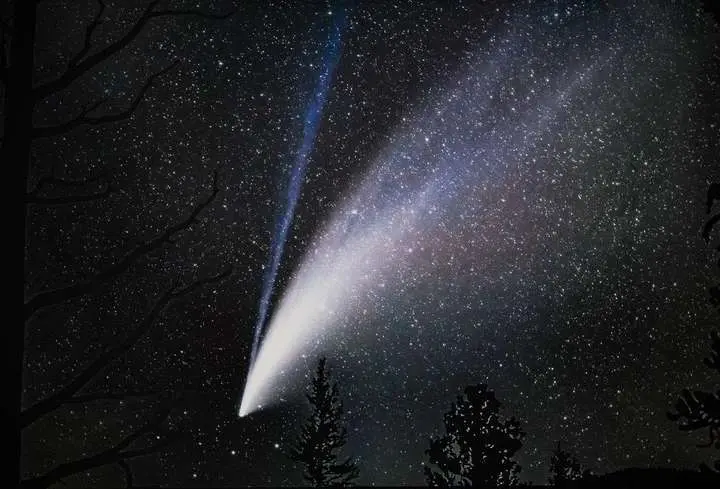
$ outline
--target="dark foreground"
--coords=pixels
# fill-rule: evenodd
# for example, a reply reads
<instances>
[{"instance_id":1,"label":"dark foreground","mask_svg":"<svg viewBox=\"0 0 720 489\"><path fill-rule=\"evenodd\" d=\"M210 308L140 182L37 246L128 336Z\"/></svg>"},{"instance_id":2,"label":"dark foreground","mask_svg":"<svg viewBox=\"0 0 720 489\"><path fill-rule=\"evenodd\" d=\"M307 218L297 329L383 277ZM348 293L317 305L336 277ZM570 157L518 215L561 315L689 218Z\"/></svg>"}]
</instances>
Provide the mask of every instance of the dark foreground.
<instances>
[{"instance_id":1,"label":"dark foreground","mask_svg":"<svg viewBox=\"0 0 720 489\"><path fill-rule=\"evenodd\" d=\"M580 481L572 482L562 487L575 489L594 488L605 488L620 489L631 488L635 489L656 488L667 488L700 489L705 488L720 489L720 473L694 471L690 470L679 470L667 468L651 469L632 468L601 475L591 476ZM548 485L521 485L520 487L532 488L553 487ZM135 486L135 489L142 489L162 486ZM245 486L232 486L236 488ZM380 486L367 486L376 488Z\"/></svg>"}]
</instances>

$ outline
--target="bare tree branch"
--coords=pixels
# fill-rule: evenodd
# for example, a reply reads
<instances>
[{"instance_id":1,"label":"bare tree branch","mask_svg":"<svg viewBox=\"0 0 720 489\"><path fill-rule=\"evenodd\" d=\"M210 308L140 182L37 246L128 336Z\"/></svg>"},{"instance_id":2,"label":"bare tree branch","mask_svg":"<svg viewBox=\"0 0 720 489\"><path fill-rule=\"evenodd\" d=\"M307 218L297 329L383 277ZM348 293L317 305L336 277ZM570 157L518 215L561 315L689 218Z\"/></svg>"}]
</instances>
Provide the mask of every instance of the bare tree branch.
<instances>
[{"instance_id":1,"label":"bare tree branch","mask_svg":"<svg viewBox=\"0 0 720 489\"><path fill-rule=\"evenodd\" d=\"M25 204L44 205L63 205L87 202L99 200L103 199L110 195L113 191L112 187L109 184L104 191L85 195L78 195L54 197L44 197L35 195L32 193L26 194Z\"/></svg>"},{"instance_id":2,"label":"bare tree branch","mask_svg":"<svg viewBox=\"0 0 720 489\"><path fill-rule=\"evenodd\" d=\"M66 71L59 77L54 80L38 86L34 88L33 93L36 100L40 100L52 94L60 91L68 87L71 83L91 69L120 51L136 38L150 19L150 15L155 7L159 2L159 0L152 0L148 5L140 17L129 31L119 39L99 51L93 55L85 57L74 65L70 65Z\"/></svg>"},{"instance_id":3,"label":"bare tree branch","mask_svg":"<svg viewBox=\"0 0 720 489\"><path fill-rule=\"evenodd\" d=\"M233 10L224 14L214 14L202 11L198 9L187 9L185 10L156 10L151 13L151 17L175 16L182 17L180 16L196 17L201 19L216 20L223 20L228 18L236 12Z\"/></svg>"},{"instance_id":4,"label":"bare tree branch","mask_svg":"<svg viewBox=\"0 0 720 489\"><path fill-rule=\"evenodd\" d=\"M179 290L174 286L163 293L150 312L144 319L122 343L107 350L67 385L47 398L39 402L22 412L20 416L20 425L24 428L38 419L68 402L73 402L76 393L86 386L90 381L115 360L132 348L148 331L157 318L171 301L179 300L204 285L221 281L232 273L232 266L221 273L217 275L196 281L184 288Z\"/></svg>"},{"instance_id":5,"label":"bare tree branch","mask_svg":"<svg viewBox=\"0 0 720 489\"><path fill-rule=\"evenodd\" d=\"M103 99L89 105L86 104L82 109L79 115L67 122L56 126L38 127L33 127L33 137L37 138L38 137L50 136L55 134L60 134L69 130L81 124L74 121L80 121L85 119L87 115L100 107L107 102L107 99ZM55 128L62 128L67 126L69 128L62 131ZM57 132L53 134L52 130L57 130Z\"/></svg>"},{"instance_id":6,"label":"bare tree branch","mask_svg":"<svg viewBox=\"0 0 720 489\"><path fill-rule=\"evenodd\" d=\"M155 80L179 64L179 60L175 60L172 64L160 71L155 73L148 78L135 98L129 107L121 112L99 116L90 116L88 114L96 109L101 105L107 101L104 99L83 110L80 114L66 122L57 125L36 127L33 128L33 137L36 138L56 136L70 131L82 125L98 125L122 121L130 118L136 110L142 101Z\"/></svg>"},{"instance_id":7,"label":"bare tree branch","mask_svg":"<svg viewBox=\"0 0 720 489\"><path fill-rule=\"evenodd\" d=\"M98 26L102 24L102 17L106 10L106 6L103 0L97 0L99 8L93 20L86 28L85 38L82 49L69 61L69 68L76 67L88 53L91 50L92 46L91 40L94 33Z\"/></svg>"},{"instance_id":8,"label":"bare tree branch","mask_svg":"<svg viewBox=\"0 0 720 489\"><path fill-rule=\"evenodd\" d=\"M46 186L60 186L74 188L82 187L97 182L106 177L104 172L96 176L88 179L78 180L71 180L60 178L53 176L48 176L40 178L38 181L33 194L37 194Z\"/></svg>"},{"instance_id":9,"label":"bare tree branch","mask_svg":"<svg viewBox=\"0 0 720 489\"><path fill-rule=\"evenodd\" d=\"M126 339L125 341L114 347L107 350L63 388L22 412L20 416L20 425L24 428L46 414L56 409L69 400L116 358L128 350L139 340L155 321L157 317L170 300L172 293L172 288L164 293L144 319Z\"/></svg>"},{"instance_id":10,"label":"bare tree branch","mask_svg":"<svg viewBox=\"0 0 720 489\"><path fill-rule=\"evenodd\" d=\"M162 423L170 414L172 410L172 406L164 406L163 408L153 414L152 416L145 424L122 440L110 450L116 451L121 451L128 447L137 440L146 435L157 431Z\"/></svg>"},{"instance_id":11,"label":"bare tree branch","mask_svg":"<svg viewBox=\"0 0 720 489\"><path fill-rule=\"evenodd\" d=\"M83 195L66 195L58 197L49 197L40 195L45 187L81 188L97 182L106 177L105 171L92 178L81 180L69 180L55 177L55 176L46 176L39 179L33 191L26 193L25 204L52 205L58 205L92 201L104 198L111 194L114 190L109 183L105 183L105 190L100 192L95 192Z\"/></svg>"},{"instance_id":12,"label":"bare tree branch","mask_svg":"<svg viewBox=\"0 0 720 489\"><path fill-rule=\"evenodd\" d=\"M155 396L159 393L150 391L142 392L135 392L131 391L129 392L120 392L98 393L82 395L75 395L64 401L64 404L81 404L103 400L124 400L133 398L150 397Z\"/></svg>"},{"instance_id":13,"label":"bare tree branch","mask_svg":"<svg viewBox=\"0 0 720 489\"><path fill-rule=\"evenodd\" d=\"M123 470L125 474L126 484L126 488L132 488L133 486L133 479L132 472L129 465L126 460L123 459L118 462L118 464Z\"/></svg>"},{"instance_id":14,"label":"bare tree branch","mask_svg":"<svg viewBox=\"0 0 720 489\"><path fill-rule=\"evenodd\" d=\"M75 64L68 67L66 71L56 79L33 88L33 94L36 100L41 100L68 87L72 83L87 72L119 52L133 41L143 30L146 25L151 19L168 16L189 16L215 20L228 18L234 11L224 14L215 14L207 13L197 10L166 10L156 11L155 8L161 0L153 0L148 5L131 29L124 34L121 38L113 42L94 54L86 56Z\"/></svg>"},{"instance_id":15,"label":"bare tree branch","mask_svg":"<svg viewBox=\"0 0 720 489\"><path fill-rule=\"evenodd\" d=\"M125 271L136 261L167 243L172 243L172 238L178 233L190 227L196 220L201 211L211 204L220 190L217 184L217 172L215 170L213 180L213 191L207 198L199 203L186 219L168 228L160 235L138 246L116 263L107 268L87 281L61 288L39 293L24 304L25 320L29 319L37 310L51 305L58 304L73 298L89 293L97 286L119 275Z\"/></svg>"},{"instance_id":16,"label":"bare tree branch","mask_svg":"<svg viewBox=\"0 0 720 489\"><path fill-rule=\"evenodd\" d=\"M171 432L158 442L137 449L125 450L131 444L146 435L160 432L160 427L170 414L173 406L167 406L154 414L150 420L138 429L126 437L114 446L95 455L59 465L44 475L23 481L21 487L34 489L45 488L57 482L63 478L82 472L103 466L113 464L160 451L181 437L179 432Z\"/></svg>"},{"instance_id":17,"label":"bare tree branch","mask_svg":"<svg viewBox=\"0 0 720 489\"><path fill-rule=\"evenodd\" d=\"M201 287L209 284L218 282L228 277L232 272L233 268L231 266L219 274L214 276L198 280L187 286L183 288L171 293L171 300L179 299L191 293Z\"/></svg>"}]
</instances>

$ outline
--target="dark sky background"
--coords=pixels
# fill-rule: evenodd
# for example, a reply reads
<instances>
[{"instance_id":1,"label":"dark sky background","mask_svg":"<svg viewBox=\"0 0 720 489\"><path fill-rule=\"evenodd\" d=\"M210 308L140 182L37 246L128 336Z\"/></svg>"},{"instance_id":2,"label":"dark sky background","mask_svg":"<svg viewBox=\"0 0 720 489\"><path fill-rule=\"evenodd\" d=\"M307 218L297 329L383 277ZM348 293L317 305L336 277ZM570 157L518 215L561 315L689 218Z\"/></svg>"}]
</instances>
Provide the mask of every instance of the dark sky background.
<instances>
[{"instance_id":1,"label":"dark sky background","mask_svg":"<svg viewBox=\"0 0 720 489\"><path fill-rule=\"evenodd\" d=\"M323 114L276 287L278 298L300 274L303 257L320 241L335 213L378 165L392 174L389 196L362 202L362 212L373 216L410 193L403 176L438 161L457 172L456 179L437 179L439 219L413 230L409 239L427 252L411 263L394 248L385 250L391 286L346 299L372 310L371 321L347 312L352 332L335 342L329 334L315 354L326 353L349 412L347 453L358 460L362 484L420 484L427 438L438 435L443 413L467 383L488 382L504 405L504 412L520 419L528 436L518 456L522 480L544 481L551 451L559 440L587 466L600 473L627 467L696 467L712 455L665 417L682 386L713 387L700 359L709 351L708 333L719 323L706 294L716 275L712 254L699 237L708 183L720 180L719 27L698 2L515 2L359 2L349 10L342 51ZM84 104L108 96L107 110L124 108L149 75L178 59L181 65L157 80L129 122L80 128L62 137L37 140L31 184L52 171L69 178L89 178L103 171L117 192L90 204L30 208L25 273L26 296L84 279L183 218L211 189L212 173L217 168L221 192L194 227L94 293L42 311L28 323L24 399L28 405L52 393L144 317L156 298L177 279L190 282L234 265L233 276L169 307L152 329L124 358L97 378L89 391L149 390L202 393L171 417L191 438L159 455L131 461L138 483L195 486L299 484L301 471L282 454L298 431L304 414L302 374L287 390L288 401L237 419L237 404L245 379L258 303L276 221L284 208L287 183L326 46L330 12L348 4L238 1L238 11L228 20L161 19L153 22L125 51L38 108L35 122L46 124L70 118ZM23 471L30 476L105 447L137 425L153 400L129 400L65 406L24 431ZM39 6L37 81L54 77L80 47L85 26L95 13L95 3L49 1ZM144 2L108 2L107 19L95 36L98 47L127 31ZM118 484L122 471L114 465L67 480L72 486ZM440 125L426 117L455 88L459 94ZM552 120L532 134L523 126L548 107L555 107ZM481 67L506 57L496 84ZM198 2L207 11L226 12L231 2ZM518 149L518 139L529 134L535 145ZM393 155L406 150L412 157L399 166ZM304 375L312 362L294 362L294 369ZM428 137L421 151L412 140Z\"/></svg>"}]
</instances>

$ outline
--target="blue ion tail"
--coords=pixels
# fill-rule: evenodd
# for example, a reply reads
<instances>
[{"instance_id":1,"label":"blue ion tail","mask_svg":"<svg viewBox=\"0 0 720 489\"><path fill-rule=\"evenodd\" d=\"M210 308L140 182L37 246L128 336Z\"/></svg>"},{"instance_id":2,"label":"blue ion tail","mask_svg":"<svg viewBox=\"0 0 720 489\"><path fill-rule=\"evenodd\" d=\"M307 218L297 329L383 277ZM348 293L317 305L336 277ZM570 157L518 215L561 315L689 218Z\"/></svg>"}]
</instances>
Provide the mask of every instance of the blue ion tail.
<instances>
[{"instance_id":1,"label":"blue ion tail","mask_svg":"<svg viewBox=\"0 0 720 489\"><path fill-rule=\"evenodd\" d=\"M271 245L271 252L268 265L264 274L262 294L260 300L257 321L255 326L249 366L251 371L256 359L263 333L277 276L282 258L289 231L300 195L307 168L309 157L312 151L322 116L323 109L327 99L332 77L340 56L342 38L341 34L346 20L345 12L341 10L337 14L333 13L334 20L328 40L326 44L322 61L322 69L311 101L306 112L304 122L303 137L294 162L288 185L284 211L279 217Z\"/></svg>"}]
</instances>

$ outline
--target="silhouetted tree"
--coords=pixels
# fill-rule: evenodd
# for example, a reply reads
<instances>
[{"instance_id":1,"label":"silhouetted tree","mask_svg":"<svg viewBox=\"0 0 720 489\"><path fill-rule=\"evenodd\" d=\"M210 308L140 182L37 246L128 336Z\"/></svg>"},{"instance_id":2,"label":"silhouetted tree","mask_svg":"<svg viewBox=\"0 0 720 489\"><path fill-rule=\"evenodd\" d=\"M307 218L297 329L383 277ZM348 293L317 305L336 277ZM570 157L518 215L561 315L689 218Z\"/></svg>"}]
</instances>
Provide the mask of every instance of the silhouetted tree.
<instances>
[{"instance_id":1,"label":"silhouetted tree","mask_svg":"<svg viewBox=\"0 0 720 489\"><path fill-rule=\"evenodd\" d=\"M684 431L691 431L707 429L709 434L709 442L697 446L702 447L714 447L720 451L720 388L714 393L695 390L683 389L681 396L675 404L675 412L668 413L668 417L674 421L679 421L679 428ZM720 375L720 333L715 332L712 341L712 352L710 358L705 358L703 363ZM715 470L720 471L720 459L714 462Z\"/></svg>"},{"instance_id":2,"label":"silhouetted tree","mask_svg":"<svg viewBox=\"0 0 720 489\"><path fill-rule=\"evenodd\" d=\"M159 0L147 0L126 30L109 39L102 26L118 16L118 9L102 0L95 0L94 14L82 30L67 33L67 42L79 45L58 73L43 72L36 55L54 48L36 43L40 18L52 16L52 9L68 9L38 0L17 0L2 3L0 10L0 85L2 93L0 159L11 174L7 179L22 192L22 235L26 275L28 268L38 266L27 262L28 250L26 224L30 207L36 215L61 206L79 206L107 199L117 191L105 170L85 179L73 179L62 173L55 155L38 154L35 141L46 138L65 137L83 128L111 125L129 121L143 104L149 92L167 79L169 72L179 65L178 59L149 75L119 111L106 108L114 101L104 97L82 104L67 94L83 79L100 72L134 48L133 44L161 19L225 19L232 13L205 11L196 7L174 8ZM77 301L96 294L101 287L138 268L144 259L180 239L180 235L195 226L201 214L214 203L220 190L216 173L210 193L188 208L185 216L150 237L139 236L136 245L115 259L109 258L102 268L82 279L57 286L50 281L45 288L25 298L23 321L11 321L6 328L4 359L7 363L3 404L4 440L11 455L19 453L21 435L26 428L64 407L109 400L114 401L160 398L160 406L133 420L126 437L108 442L107 448L94 452L90 449L80 458L55 465L20 482L19 464L9 461L5 475L10 479L5 487L48 487L76 474L87 473L97 468L116 464L122 468L128 487L133 481L128 461L164 449L180 435L179 430L168 428L171 411L183 404L186 396L142 391L87 392L90 387L142 340L169 309L207 285L218 283L230 275L231 268L212 276L190 280L168 279L169 283L135 324L130 325L125 338L110 337L108 345L77 366L67 382L30 405L21 405L26 333L30 324L35 328L38 316L54 314L51 308L77 307ZM64 120L49 119L48 100L64 100L73 113ZM44 159L52 160L51 172L45 171ZM62 60L64 48L50 55ZM121 203L117 212L127 213L126 204ZM90 221L78 226L72 229L88 229ZM53 328L66 327L59 318Z\"/></svg>"},{"instance_id":3,"label":"silhouetted tree","mask_svg":"<svg viewBox=\"0 0 720 489\"><path fill-rule=\"evenodd\" d=\"M426 450L431 466L424 467L424 472L429 485L437 487L463 486L484 487L503 487L517 485L520 467L512 457L522 446L522 441L525 435L516 418L504 419L500 416L501 404L485 384L466 386L463 396L457 396L457 404L453 403L449 411L444 415L445 435L440 438L430 440L430 447Z\"/></svg>"},{"instance_id":4,"label":"silhouetted tree","mask_svg":"<svg viewBox=\"0 0 720 489\"><path fill-rule=\"evenodd\" d=\"M293 460L304 464L303 478L315 486L350 486L358 476L358 467L348 458L342 462L338 462L338 453L345 444L347 437L346 429L343 425L343 406L338 393L337 383L331 383L325 358L320 358L307 398L312 408L312 412L306 421L298 438L289 455Z\"/></svg>"},{"instance_id":5,"label":"silhouetted tree","mask_svg":"<svg viewBox=\"0 0 720 489\"><path fill-rule=\"evenodd\" d=\"M559 442L556 448L553 452L550 459L550 475L548 479L550 485L560 488L569 486L574 481L579 481L591 474L588 469L583 469L581 465L575 457L568 452L562 449Z\"/></svg>"},{"instance_id":6,"label":"silhouetted tree","mask_svg":"<svg viewBox=\"0 0 720 489\"><path fill-rule=\"evenodd\" d=\"M709 438L708 442L697 446L702 447L713 447L720 451L720 387L714 393L697 390L683 389L680 396L675 405L675 412L668 413L669 419L679 422L679 428L684 431L692 431L704 429L708 430ZM711 337L711 347L712 351L710 357L704 359L704 364L718 375L720 381L720 332L715 331ZM710 214L715 201L720 201L720 184L714 183L709 186L707 197L707 213ZM711 232L720 219L720 211L707 221L702 232L703 239L709 244ZM720 312L720 283L710 289L711 301ZM720 472L720 458L714 462L714 469ZM708 470L707 466L703 463L702 468ZM716 248L720 252L720 245ZM717 265L720 267L720 260Z\"/></svg>"}]
</instances>

